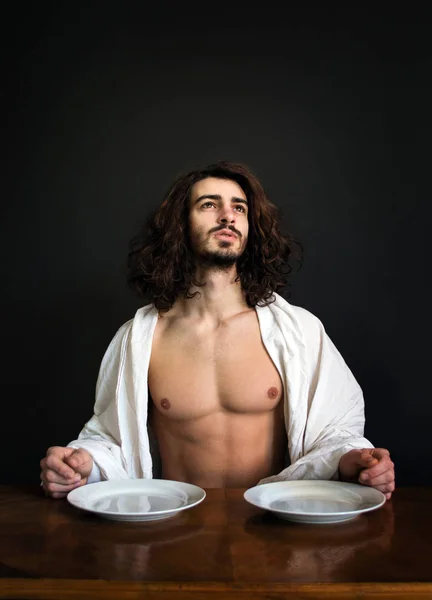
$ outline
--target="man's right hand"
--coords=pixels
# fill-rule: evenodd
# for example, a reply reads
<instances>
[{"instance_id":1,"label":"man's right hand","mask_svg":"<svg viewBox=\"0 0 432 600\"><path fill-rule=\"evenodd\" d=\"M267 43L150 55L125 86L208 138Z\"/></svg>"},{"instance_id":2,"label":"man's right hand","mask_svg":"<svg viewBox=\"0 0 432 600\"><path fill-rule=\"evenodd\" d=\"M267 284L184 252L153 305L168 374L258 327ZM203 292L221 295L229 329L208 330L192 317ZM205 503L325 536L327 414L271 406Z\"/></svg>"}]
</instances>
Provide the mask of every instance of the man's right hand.
<instances>
[{"instance_id":1,"label":"man's right hand","mask_svg":"<svg viewBox=\"0 0 432 600\"><path fill-rule=\"evenodd\" d=\"M40 476L43 487L47 495L57 499L65 497L71 490L86 484L93 467L93 460L91 455L88 451L81 448L63 447L50 447L47 452L46 457L41 460L40 465L42 470Z\"/></svg>"}]
</instances>

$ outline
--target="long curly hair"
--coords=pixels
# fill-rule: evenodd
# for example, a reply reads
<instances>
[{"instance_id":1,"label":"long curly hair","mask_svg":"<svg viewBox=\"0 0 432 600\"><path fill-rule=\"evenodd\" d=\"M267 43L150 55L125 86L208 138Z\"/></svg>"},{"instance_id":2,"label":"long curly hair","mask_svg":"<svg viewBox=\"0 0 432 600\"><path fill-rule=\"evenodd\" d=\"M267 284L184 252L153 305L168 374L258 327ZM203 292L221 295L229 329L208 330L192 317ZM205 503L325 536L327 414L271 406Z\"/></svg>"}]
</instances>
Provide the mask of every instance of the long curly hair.
<instances>
[{"instance_id":1,"label":"long curly hair","mask_svg":"<svg viewBox=\"0 0 432 600\"><path fill-rule=\"evenodd\" d=\"M209 177L232 180L242 188L248 200L249 233L246 247L236 264L238 276L248 306L266 305L272 302L272 293L288 285L288 277L295 266L301 267L303 254L301 245L290 233L283 235L279 229L281 212L267 197L260 182L246 165L222 161L188 173L177 178L168 190L160 207L150 216L137 235L130 241L127 265L128 269L127 283L138 295L151 301L159 311L169 311L177 298L181 296L187 299L195 297L199 292L190 293L191 286L201 287L206 285L196 280L194 255L190 244L189 227L189 206L192 187L197 182Z\"/></svg>"}]
</instances>

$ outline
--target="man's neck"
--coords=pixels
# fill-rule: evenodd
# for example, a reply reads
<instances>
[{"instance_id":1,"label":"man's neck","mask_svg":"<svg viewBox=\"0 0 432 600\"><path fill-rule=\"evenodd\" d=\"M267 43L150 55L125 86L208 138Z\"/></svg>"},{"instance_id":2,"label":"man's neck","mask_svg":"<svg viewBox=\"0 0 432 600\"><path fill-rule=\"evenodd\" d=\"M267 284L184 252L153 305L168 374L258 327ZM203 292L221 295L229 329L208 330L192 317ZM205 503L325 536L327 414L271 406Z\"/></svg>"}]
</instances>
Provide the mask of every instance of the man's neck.
<instances>
[{"instance_id":1,"label":"man's neck","mask_svg":"<svg viewBox=\"0 0 432 600\"><path fill-rule=\"evenodd\" d=\"M237 275L237 271L235 266L227 270L198 268L195 275L197 281L206 284L202 287L193 286L189 291L191 293L198 292L198 295L190 299L178 298L172 308L179 315L193 319L206 320L220 322L248 309L240 281L236 281Z\"/></svg>"}]
</instances>

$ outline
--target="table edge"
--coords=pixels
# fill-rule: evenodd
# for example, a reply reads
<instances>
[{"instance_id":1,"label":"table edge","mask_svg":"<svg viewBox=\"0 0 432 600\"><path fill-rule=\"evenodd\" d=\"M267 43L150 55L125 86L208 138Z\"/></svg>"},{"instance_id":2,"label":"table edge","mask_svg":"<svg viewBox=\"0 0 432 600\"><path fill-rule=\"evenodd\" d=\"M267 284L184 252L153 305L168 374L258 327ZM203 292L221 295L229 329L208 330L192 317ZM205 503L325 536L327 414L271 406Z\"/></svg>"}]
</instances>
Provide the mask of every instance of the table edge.
<instances>
[{"instance_id":1,"label":"table edge","mask_svg":"<svg viewBox=\"0 0 432 600\"><path fill-rule=\"evenodd\" d=\"M171 597L171 594L182 592L192 596L205 592L214 595L231 593L242 593L257 596L270 593L276 594L283 593L285 597L296 596L301 592L302 598L331 597L338 598L353 597L352 593L363 598L384 597L389 593L396 597L407 597L411 598L432 597L432 582L375 582L359 583L355 582L293 583L283 583L213 582L178 582L156 581L151 582L114 580L70 579L2 578L0 582L0 598L22 598L24 593L26 598L42 598L46 600L76 597L77 592L85 593L86 597L100 598L102 593L106 597L118 598L122 592L126 592L130 598L139 597L142 593ZM60 581L62 589L58 589Z\"/></svg>"}]
</instances>

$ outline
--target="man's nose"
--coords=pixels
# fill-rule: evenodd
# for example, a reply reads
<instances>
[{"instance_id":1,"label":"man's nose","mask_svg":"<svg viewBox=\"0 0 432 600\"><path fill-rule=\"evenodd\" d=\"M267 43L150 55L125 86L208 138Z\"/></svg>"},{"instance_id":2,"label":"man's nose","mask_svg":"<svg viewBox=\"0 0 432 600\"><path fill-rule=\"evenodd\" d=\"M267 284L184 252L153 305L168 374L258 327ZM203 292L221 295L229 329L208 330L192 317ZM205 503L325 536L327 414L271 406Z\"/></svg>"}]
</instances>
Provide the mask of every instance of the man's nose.
<instances>
[{"instance_id":1,"label":"man's nose","mask_svg":"<svg viewBox=\"0 0 432 600\"><path fill-rule=\"evenodd\" d=\"M232 208L228 208L228 209L223 210L220 216L219 220L221 224L224 224L235 223L235 214Z\"/></svg>"}]
</instances>

